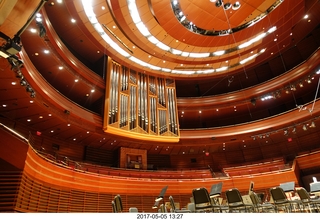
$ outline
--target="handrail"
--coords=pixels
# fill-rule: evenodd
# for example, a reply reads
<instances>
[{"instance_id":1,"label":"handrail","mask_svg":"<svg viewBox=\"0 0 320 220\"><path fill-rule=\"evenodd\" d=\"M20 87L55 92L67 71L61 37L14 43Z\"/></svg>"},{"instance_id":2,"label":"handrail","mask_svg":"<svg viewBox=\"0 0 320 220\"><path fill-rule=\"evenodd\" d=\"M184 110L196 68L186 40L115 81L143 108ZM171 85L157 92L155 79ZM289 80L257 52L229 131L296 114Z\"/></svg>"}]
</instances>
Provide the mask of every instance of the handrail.
<instances>
[{"instance_id":1,"label":"handrail","mask_svg":"<svg viewBox=\"0 0 320 220\"><path fill-rule=\"evenodd\" d=\"M0 126L1 126L11 133L13 134L27 143L29 143L28 139L26 138L25 137L14 130L1 123L0 122Z\"/></svg>"}]
</instances>

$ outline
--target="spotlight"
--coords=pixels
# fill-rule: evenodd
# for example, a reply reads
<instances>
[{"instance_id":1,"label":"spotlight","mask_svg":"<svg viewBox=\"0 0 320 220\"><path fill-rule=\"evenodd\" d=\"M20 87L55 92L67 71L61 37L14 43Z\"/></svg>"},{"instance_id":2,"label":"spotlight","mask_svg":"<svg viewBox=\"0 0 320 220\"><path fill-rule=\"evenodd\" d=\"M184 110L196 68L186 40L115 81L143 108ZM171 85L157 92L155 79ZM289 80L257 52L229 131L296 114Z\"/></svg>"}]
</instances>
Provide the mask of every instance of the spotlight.
<instances>
[{"instance_id":1,"label":"spotlight","mask_svg":"<svg viewBox=\"0 0 320 220\"><path fill-rule=\"evenodd\" d=\"M301 80L299 83L299 87L302 88L303 86L303 82Z\"/></svg>"},{"instance_id":2,"label":"spotlight","mask_svg":"<svg viewBox=\"0 0 320 220\"><path fill-rule=\"evenodd\" d=\"M232 6L231 3L225 3L224 6L224 10L229 10L231 7Z\"/></svg>"},{"instance_id":3,"label":"spotlight","mask_svg":"<svg viewBox=\"0 0 320 220\"><path fill-rule=\"evenodd\" d=\"M315 128L316 126L313 120L310 126L310 128Z\"/></svg>"},{"instance_id":4,"label":"spotlight","mask_svg":"<svg viewBox=\"0 0 320 220\"><path fill-rule=\"evenodd\" d=\"M26 80L22 79L21 78L20 85L22 86L26 86L27 84Z\"/></svg>"},{"instance_id":5,"label":"spotlight","mask_svg":"<svg viewBox=\"0 0 320 220\"><path fill-rule=\"evenodd\" d=\"M16 77L19 78L23 78L23 77L22 73L19 68L16 72Z\"/></svg>"},{"instance_id":6,"label":"spotlight","mask_svg":"<svg viewBox=\"0 0 320 220\"><path fill-rule=\"evenodd\" d=\"M305 125L303 125L303 130L306 131L307 131L307 126Z\"/></svg>"},{"instance_id":7,"label":"spotlight","mask_svg":"<svg viewBox=\"0 0 320 220\"><path fill-rule=\"evenodd\" d=\"M295 85L291 85L291 89L292 91L296 91L296 86Z\"/></svg>"},{"instance_id":8,"label":"spotlight","mask_svg":"<svg viewBox=\"0 0 320 220\"><path fill-rule=\"evenodd\" d=\"M27 85L26 87L26 91L31 93L32 91L33 93L33 90L30 85Z\"/></svg>"},{"instance_id":9,"label":"spotlight","mask_svg":"<svg viewBox=\"0 0 320 220\"><path fill-rule=\"evenodd\" d=\"M46 29L42 23L38 21L36 23L39 29L39 36L43 38L44 36L45 38L46 33Z\"/></svg>"},{"instance_id":10,"label":"spotlight","mask_svg":"<svg viewBox=\"0 0 320 220\"><path fill-rule=\"evenodd\" d=\"M238 1L234 3L232 7L233 10L238 10L240 7L241 5Z\"/></svg>"},{"instance_id":11,"label":"spotlight","mask_svg":"<svg viewBox=\"0 0 320 220\"><path fill-rule=\"evenodd\" d=\"M215 4L216 7L221 7L222 5L222 0L217 0Z\"/></svg>"},{"instance_id":12,"label":"spotlight","mask_svg":"<svg viewBox=\"0 0 320 220\"><path fill-rule=\"evenodd\" d=\"M251 99L251 103L254 107L256 104L256 99L254 98Z\"/></svg>"},{"instance_id":13,"label":"spotlight","mask_svg":"<svg viewBox=\"0 0 320 220\"><path fill-rule=\"evenodd\" d=\"M32 92L31 92L30 96L31 98L35 98L36 94L34 91Z\"/></svg>"}]
</instances>

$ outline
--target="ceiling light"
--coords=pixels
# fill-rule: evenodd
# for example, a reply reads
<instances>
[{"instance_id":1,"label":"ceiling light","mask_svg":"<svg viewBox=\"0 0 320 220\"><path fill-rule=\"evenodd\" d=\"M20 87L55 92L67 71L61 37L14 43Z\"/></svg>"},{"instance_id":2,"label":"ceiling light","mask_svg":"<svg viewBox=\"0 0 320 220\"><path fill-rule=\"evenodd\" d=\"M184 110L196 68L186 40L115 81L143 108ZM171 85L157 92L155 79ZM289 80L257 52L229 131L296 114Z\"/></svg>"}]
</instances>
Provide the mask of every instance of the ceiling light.
<instances>
[{"instance_id":1,"label":"ceiling light","mask_svg":"<svg viewBox=\"0 0 320 220\"><path fill-rule=\"evenodd\" d=\"M76 21L76 20L72 18L71 21L73 23L77 22Z\"/></svg>"},{"instance_id":2,"label":"ceiling light","mask_svg":"<svg viewBox=\"0 0 320 220\"><path fill-rule=\"evenodd\" d=\"M217 51L213 53L215 56L219 56L225 54L225 50L220 50L222 51Z\"/></svg>"},{"instance_id":3,"label":"ceiling light","mask_svg":"<svg viewBox=\"0 0 320 220\"><path fill-rule=\"evenodd\" d=\"M308 15L306 15L305 14L304 19L307 19L308 17Z\"/></svg>"}]
</instances>

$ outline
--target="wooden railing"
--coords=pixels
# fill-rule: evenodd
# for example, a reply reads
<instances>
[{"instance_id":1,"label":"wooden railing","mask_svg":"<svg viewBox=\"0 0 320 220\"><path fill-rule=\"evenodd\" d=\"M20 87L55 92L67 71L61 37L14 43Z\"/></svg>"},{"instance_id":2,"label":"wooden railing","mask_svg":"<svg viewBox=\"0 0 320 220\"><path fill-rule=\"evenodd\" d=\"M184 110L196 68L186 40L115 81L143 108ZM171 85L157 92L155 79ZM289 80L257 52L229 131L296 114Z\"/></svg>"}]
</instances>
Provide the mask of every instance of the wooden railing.
<instances>
[{"instance_id":1,"label":"wooden railing","mask_svg":"<svg viewBox=\"0 0 320 220\"><path fill-rule=\"evenodd\" d=\"M266 162L253 164L249 165L241 166L228 167L223 169L224 172L229 176L235 177L236 176L255 175L260 175L264 173L277 172L283 171L285 170L289 170L292 168L290 164L285 164L282 158L277 160Z\"/></svg>"}]
</instances>

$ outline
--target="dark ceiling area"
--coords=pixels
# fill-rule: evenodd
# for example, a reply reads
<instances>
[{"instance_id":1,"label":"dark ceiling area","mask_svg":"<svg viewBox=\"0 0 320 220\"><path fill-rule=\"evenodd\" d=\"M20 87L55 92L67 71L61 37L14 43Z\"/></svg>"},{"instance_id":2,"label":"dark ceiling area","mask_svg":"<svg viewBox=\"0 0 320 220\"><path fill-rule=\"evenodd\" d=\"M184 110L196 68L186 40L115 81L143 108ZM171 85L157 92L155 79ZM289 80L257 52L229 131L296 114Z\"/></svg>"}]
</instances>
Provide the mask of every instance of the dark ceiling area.
<instances>
[{"instance_id":1,"label":"dark ceiling area","mask_svg":"<svg viewBox=\"0 0 320 220\"><path fill-rule=\"evenodd\" d=\"M116 36L131 50L135 56L150 64L174 70L193 71L227 66L225 71L204 74L200 73L186 74L159 71L139 65L126 58L109 46L93 28L85 14L81 1L75 0L65 0L60 3L55 0L48 0L40 11L43 26L47 32L41 37L38 32L39 24L33 19L21 36L22 51L18 54L24 63L21 70L25 80L35 92L35 98L30 97L31 91L20 85L21 81L12 65L4 57L0 58L0 106L1 123L15 127L25 134L41 131L42 137L46 137L48 142L59 143L62 147L60 153L79 160L83 157L83 151L86 146L101 150L114 151L122 147L147 149L149 155L178 155L187 160L210 153L208 160L212 160L214 164L233 164L246 163L280 157L291 158L301 153L318 149L317 144L320 140L320 110L318 99L320 59L320 2L316 0L283 1L279 6L258 22L240 31L222 36L204 36L190 31L178 20L173 12L170 1L136 1L137 6L141 19L152 34L170 47L195 53L226 50L236 47L262 33L268 33L265 37L243 49L238 49L228 54L201 58L184 57L159 49L141 34L130 16L127 0L112 1L96 0L91 2L99 22L112 30L111 39L117 40ZM135 71L173 79L175 83L181 140L177 143L162 143L124 138L104 133L102 128L105 100L107 57ZM241 7L237 10L225 10L216 6L208 0L204 1L179 0L182 12L199 27L219 30L237 26L254 19L276 2L275 0L261 1L252 0L240 1ZM12 28L16 32L23 26L39 1L34 1L19 24L14 24L12 17L18 18L23 3L17 3L6 22L0 30L12 38ZM259 54L251 61L238 65L240 61L254 54ZM266 31L274 25L278 28L272 34Z\"/></svg>"}]
</instances>

